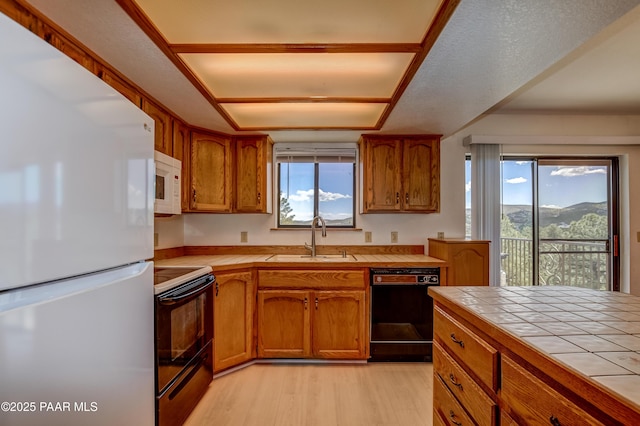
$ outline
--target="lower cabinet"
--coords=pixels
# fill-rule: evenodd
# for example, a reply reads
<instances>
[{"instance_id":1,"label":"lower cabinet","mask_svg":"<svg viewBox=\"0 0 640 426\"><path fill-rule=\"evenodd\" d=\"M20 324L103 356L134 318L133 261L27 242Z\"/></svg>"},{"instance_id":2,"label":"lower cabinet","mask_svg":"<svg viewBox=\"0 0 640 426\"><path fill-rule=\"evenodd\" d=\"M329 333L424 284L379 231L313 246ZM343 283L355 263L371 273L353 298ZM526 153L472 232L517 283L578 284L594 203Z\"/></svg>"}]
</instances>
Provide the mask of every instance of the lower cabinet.
<instances>
[{"instance_id":1,"label":"lower cabinet","mask_svg":"<svg viewBox=\"0 0 640 426\"><path fill-rule=\"evenodd\" d=\"M251 272L235 272L233 273L216 273L216 286L214 290L214 373L250 360L255 356L253 343L255 287Z\"/></svg>"},{"instance_id":2,"label":"lower cabinet","mask_svg":"<svg viewBox=\"0 0 640 426\"><path fill-rule=\"evenodd\" d=\"M366 315L364 290L317 291L305 290L259 290L258 296L258 358L301 358L366 359Z\"/></svg>"}]
</instances>

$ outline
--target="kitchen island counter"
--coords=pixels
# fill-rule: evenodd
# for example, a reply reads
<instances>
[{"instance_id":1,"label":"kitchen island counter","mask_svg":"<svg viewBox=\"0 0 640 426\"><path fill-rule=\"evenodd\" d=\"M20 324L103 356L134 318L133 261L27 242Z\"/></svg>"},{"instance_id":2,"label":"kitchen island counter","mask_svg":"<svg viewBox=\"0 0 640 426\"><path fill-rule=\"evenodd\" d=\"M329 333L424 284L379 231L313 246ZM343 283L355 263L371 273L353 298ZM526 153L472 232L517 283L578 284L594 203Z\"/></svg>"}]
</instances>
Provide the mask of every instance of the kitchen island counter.
<instances>
[{"instance_id":1,"label":"kitchen island counter","mask_svg":"<svg viewBox=\"0 0 640 426\"><path fill-rule=\"evenodd\" d=\"M537 286L533 287L455 287L429 288L436 307L436 341L442 349L441 358L452 357L475 381L498 409L494 414L521 423L558 420L561 425L579 418L582 424L640 424L640 297L614 292L608 292L570 287ZM487 353L487 368L474 368L471 344L474 340L484 345L481 349ZM442 377L444 394L450 393L460 400L447 377ZM459 401L465 412L474 411Z\"/></svg>"}]
</instances>

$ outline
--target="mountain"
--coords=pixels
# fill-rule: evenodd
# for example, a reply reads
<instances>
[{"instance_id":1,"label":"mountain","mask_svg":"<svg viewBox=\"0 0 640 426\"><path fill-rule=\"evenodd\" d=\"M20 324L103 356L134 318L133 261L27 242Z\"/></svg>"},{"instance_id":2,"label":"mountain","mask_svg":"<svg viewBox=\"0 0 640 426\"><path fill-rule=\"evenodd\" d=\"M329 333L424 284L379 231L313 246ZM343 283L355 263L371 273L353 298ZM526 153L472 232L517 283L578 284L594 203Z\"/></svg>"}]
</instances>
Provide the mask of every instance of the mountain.
<instances>
[{"instance_id":1,"label":"mountain","mask_svg":"<svg viewBox=\"0 0 640 426\"><path fill-rule=\"evenodd\" d=\"M585 202L562 208L552 207L541 207L539 220L541 228L553 224L555 224L561 227L568 226L573 222L577 221L585 215L591 213L604 216L608 215L607 206L607 202L601 202L595 203ZM532 222L532 205L502 205L503 214L507 216L515 227L520 230L527 226L531 226ZM467 217L470 218L470 209L467 209Z\"/></svg>"},{"instance_id":2,"label":"mountain","mask_svg":"<svg viewBox=\"0 0 640 426\"><path fill-rule=\"evenodd\" d=\"M538 218L541 228L550 225L567 226L574 222L580 220L585 214L594 213L601 216L605 216L608 214L607 209L607 203L604 201L599 203L581 203L566 207L540 207L540 217ZM520 229L521 227L531 224L532 217L531 206L525 205L504 205L502 208L503 214L507 215L515 227Z\"/></svg>"}]
</instances>

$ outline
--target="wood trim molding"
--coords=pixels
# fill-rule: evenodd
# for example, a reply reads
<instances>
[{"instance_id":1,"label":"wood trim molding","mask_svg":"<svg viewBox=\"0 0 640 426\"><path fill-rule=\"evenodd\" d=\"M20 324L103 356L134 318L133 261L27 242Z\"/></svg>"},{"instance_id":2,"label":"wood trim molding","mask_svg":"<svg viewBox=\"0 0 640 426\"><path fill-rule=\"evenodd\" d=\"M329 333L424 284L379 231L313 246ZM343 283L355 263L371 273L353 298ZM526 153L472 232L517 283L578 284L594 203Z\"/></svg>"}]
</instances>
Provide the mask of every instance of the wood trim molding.
<instances>
[{"instance_id":1,"label":"wood trim molding","mask_svg":"<svg viewBox=\"0 0 640 426\"><path fill-rule=\"evenodd\" d=\"M174 44L168 45L169 49L175 54L184 53L381 53L420 53L422 49L422 44L406 43L355 43L333 44L265 44L257 43L255 44Z\"/></svg>"},{"instance_id":2,"label":"wood trim molding","mask_svg":"<svg viewBox=\"0 0 640 426\"><path fill-rule=\"evenodd\" d=\"M429 28L421 44L421 50L417 52L414 58L396 89L389 104L383 112L375 128L380 129L387 119L425 59L460 2L460 0L444 0L432 24Z\"/></svg>"}]
</instances>

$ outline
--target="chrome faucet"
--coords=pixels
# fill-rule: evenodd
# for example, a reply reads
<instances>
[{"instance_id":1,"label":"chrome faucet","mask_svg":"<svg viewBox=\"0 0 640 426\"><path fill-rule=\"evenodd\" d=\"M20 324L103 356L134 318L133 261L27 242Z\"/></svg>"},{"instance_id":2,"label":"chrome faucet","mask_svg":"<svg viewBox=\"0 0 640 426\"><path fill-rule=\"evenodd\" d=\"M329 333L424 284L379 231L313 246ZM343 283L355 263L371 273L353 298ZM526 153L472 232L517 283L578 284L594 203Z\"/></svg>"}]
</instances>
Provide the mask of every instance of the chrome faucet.
<instances>
[{"instance_id":1,"label":"chrome faucet","mask_svg":"<svg viewBox=\"0 0 640 426\"><path fill-rule=\"evenodd\" d=\"M322 237L326 237L327 233L326 232L326 224L324 219L320 216L316 216L312 219L311 226L312 234L311 239L311 243L310 247L306 242L304 244L305 248L311 250L311 257L316 257L316 240L315 242L316 224L319 220L321 225L322 231Z\"/></svg>"}]
</instances>

